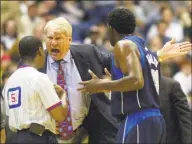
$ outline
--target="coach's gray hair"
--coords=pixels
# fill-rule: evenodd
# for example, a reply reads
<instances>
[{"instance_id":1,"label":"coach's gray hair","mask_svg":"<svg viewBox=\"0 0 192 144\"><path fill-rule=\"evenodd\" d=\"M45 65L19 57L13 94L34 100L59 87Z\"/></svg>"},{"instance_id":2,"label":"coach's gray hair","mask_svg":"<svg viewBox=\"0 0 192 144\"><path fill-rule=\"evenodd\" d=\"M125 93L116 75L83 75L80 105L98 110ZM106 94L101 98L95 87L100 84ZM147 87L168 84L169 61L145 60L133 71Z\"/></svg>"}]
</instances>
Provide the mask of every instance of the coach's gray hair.
<instances>
[{"instance_id":1,"label":"coach's gray hair","mask_svg":"<svg viewBox=\"0 0 192 144\"><path fill-rule=\"evenodd\" d=\"M65 33L67 36L72 37L72 27L70 23L66 19L62 17L57 17L59 18L56 18L48 22L47 23L44 28L44 33L47 34L47 29L51 27L52 28L59 30Z\"/></svg>"}]
</instances>

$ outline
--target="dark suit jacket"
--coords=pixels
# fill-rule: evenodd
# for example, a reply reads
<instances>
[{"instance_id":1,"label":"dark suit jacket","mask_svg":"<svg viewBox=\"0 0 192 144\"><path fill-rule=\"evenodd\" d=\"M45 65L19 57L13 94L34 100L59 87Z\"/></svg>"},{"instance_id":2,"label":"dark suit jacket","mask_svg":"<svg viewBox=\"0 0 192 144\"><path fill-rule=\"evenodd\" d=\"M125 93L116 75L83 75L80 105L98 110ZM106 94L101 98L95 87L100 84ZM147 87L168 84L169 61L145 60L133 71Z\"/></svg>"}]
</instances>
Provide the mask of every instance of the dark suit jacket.
<instances>
[{"instance_id":1,"label":"dark suit jacket","mask_svg":"<svg viewBox=\"0 0 192 144\"><path fill-rule=\"evenodd\" d=\"M88 73L88 69L91 69L97 76L101 78L101 76L105 74L104 71L105 66L108 70L110 70L111 62L111 56L107 54L102 53L93 45L87 45L83 44L81 45L71 45L70 50L80 75L83 81L90 80L91 78L90 74ZM105 121L107 120L106 124L105 122L106 127L109 122L108 128L109 134L113 132L110 128L111 126L114 131L113 137L115 138L115 135L117 131L118 125L117 121L116 120L111 114L110 100L106 97L104 93L99 93L97 94L92 94L91 97L91 104L88 116L84 121L85 127L88 131L94 131L99 130L99 133L108 129L103 127L100 130L99 125L99 124L102 120ZM41 71L46 73L47 61L47 59L43 70L41 70ZM95 125L96 122L98 125L97 127L91 128L91 126ZM97 116L101 118L96 121ZM98 112L94 112L96 108L96 111L99 111L99 115ZM105 120L102 119L105 118Z\"/></svg>"},{"instance_id":2,"label":"dark suit jacket","mask_svg":"<svg viewBox=\"0 0 192 144\"><path fill-rule=\"evenodd\" d=\"M191 126L192 121L191 116L191 112L188 105L186 97L181 88L179 83L171 78L162 77L160 85L160 96L161 108L161 112L163 115L165 119L166 127L167 139L167 143L175 144L190 143L192 142L191 140L192 134L192 124Z\"/></svg>"}]
</instances>

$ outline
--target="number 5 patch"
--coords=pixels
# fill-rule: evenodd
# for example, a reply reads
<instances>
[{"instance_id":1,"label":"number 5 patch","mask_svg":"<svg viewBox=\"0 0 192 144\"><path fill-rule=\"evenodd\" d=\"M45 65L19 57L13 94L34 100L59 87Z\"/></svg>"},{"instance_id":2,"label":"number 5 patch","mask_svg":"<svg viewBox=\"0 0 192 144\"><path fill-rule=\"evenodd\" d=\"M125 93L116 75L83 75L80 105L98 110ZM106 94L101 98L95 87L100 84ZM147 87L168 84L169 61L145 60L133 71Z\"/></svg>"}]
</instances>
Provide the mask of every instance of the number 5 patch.
<instances>
[{"instance_id":1,"label":"number 5 patch","mask_svg":"<svg viewBox=\"0 0 192 144\"><path fill-rule=\"evenodd\" d=\"M15 87L17 88L10 88L8 91L8 97L9 107L10 109L18 107L21 105L21 88L19 87Z\"/></svg>"}]
</instances>

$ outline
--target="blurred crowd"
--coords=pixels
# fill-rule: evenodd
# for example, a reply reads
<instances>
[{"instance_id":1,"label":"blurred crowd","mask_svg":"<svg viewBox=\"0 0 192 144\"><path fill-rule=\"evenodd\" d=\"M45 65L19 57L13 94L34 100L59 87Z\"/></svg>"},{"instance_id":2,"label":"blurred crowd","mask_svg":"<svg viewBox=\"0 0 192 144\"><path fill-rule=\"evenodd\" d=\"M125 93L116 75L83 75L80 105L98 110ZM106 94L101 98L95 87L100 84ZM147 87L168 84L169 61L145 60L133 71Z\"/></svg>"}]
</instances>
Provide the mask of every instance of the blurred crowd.
<instances>
[{"instance_id":1,"label":"blurred crowd","mask_svg":"<svg viewBox=\"0 0 192 144\"><path fill-rule=\"evenodd\" d=\"M95 1L97 0L87 1L78 0L70 1L49 1L41 0L31 1L26 0L22 1L1 1L1 79L1 88L2 88L6 80L17 68L17 64L19 60L18 48L18 41L23 37L29 35L34 35L41 39L44 43L45 37L43 33L43 29L46 22L56 17L61 16L67 18L72 25L73 29L73 43L79 43L94 44L102 51L111 51L112 47L110 44L106 35L107 31L106 26L106 16L114 7L125 7L131 10L136 15L137 28L135 33L147 40L147 45L152 51L156 51L162 48L164 44L172 38L175 37L177 42L186 41L191 41L192 35L191 23L192 5L192 1L159 1L155 0L149 1ZM192 92L191 84L192 74L191 64L192 56L190 52L188 55L174 58L167 61L162 65L162 74L169 77L172 77L180 83L183 90L187 97L190 107L192 104L191 102Z\"/></svg>"}]
</instances>

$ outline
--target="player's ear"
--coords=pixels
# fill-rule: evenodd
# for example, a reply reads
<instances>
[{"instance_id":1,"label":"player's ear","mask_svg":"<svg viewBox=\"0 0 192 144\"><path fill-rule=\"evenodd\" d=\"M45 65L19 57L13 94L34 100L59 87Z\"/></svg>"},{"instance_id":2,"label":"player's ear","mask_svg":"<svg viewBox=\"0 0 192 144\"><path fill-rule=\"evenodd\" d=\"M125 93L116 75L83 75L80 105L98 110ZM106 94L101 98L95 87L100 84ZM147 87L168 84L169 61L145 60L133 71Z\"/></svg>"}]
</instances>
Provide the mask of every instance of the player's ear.
<instances>
[{"instance_id":1,"label":"player's ear","mask_svg":"<svg viewBox=\"0 0 192 144\"><path fill-rule=\"evenodd\" d=\"M115 29L113 29L109 24L109 29L111 33L113 33Z\"/></svg>"}]
</instances>

